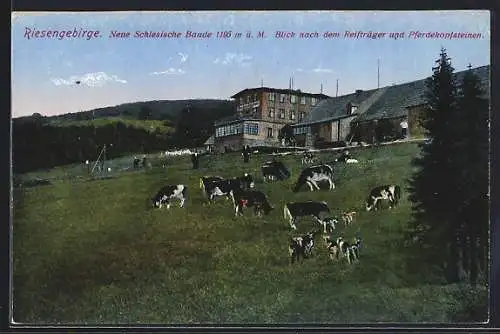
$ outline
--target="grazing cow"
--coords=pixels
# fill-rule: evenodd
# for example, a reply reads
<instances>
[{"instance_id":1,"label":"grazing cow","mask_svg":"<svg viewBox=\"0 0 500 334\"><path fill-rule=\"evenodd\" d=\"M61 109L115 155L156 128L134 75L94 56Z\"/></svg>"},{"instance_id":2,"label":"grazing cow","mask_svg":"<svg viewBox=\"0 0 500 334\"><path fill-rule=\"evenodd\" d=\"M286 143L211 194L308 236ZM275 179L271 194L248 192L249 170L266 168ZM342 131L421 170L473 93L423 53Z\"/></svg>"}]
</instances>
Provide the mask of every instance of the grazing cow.
<instances>
[{"instance_id":1,"label":"grazing cow","mask_svg":"<svg viewBox=\"0 0 500 334\"><path fill-rule=\"evenodd\" d=\"M336 227L336 224L338 224L338 220L334 218L330 217L326 217L322 219L317 219L317 221L323 228L324 233L333 232L333 231Z\"/></svg>"},{"instance_id":2,"label":"grazing cow","mask_svg":"<svg viewBox=\"0 0 500 334\"><path fill-rule=\"evenodd\" d=\"M230 194L231 190L240 189L246 190L244 189L254 188L254 184L253 177L247 173L240 177L236 177L229 179L217 180L213 180L209 182L204 183L205 194L208 195L209 202L211 202L217 197L222 196L226 196L227 199L232 199L232 196Z\"/></svg>"},{"instance_id":3,"label":"grazing cow","mask_svg":"<svg viewBox=\"0 0 500 334\"><path fill-rule=\"evenodd\" d=\"M253 207L256 215L260 216L267 215L275 208L270 205L266 195L260 191L252 190L243 190L240 188L235 188L230 191L230 194L233 199L235 210L235 216L243 215L243 208L248 207Z\"/></svg>"},{"instance_id":4,"label":"grazing cow","mask_svg":"<svg viewBox=\"0 0 500 334\"><path fill-rule=\"evenodd\" d=\"M185 200L187 199L187 186L180 184L178 185L168 185L159 190L156 195L152 199L152 203L154 208L161 208L163 204L166 204L168 210L170 207L170 201L173 199L180 199L180 207L184 207Z\"/></svg>"},{"instance_id":5,"label":"grazing cow","mask_svg":"<svg viewBox=\"0 0 500 334\"><path fill-rule=\"evenodd\" d=\"M215 181L220 181L224 180L224 178L219 176L204 176L200 178L200 189L204 192L202 193L206 193L206 188L207 184L209 184Z\"/></svg>"},{"instance_id":6,"label":"grazing cow","mask_svg":"<svg viewBox=\"0 0 500 334\"><path fill-rule=\"evenodd\" d=\"M302 161L301 161L303 165L306 164L310 164L314 163L315 158L312 152L304 152L302 159Z\"/></svg>"},{"instance_id":7,"label":"grazing cow","mask_svg":"<svg viewBox=\"0 0 500 334\"><path fill-rule=\"evenodd\" d=\"M313 216L317 221L321 221L320 214L325 212L329 213L330 211L326 202L307 201L305 202L286 203L284 207L284 218L289 221L290 227L295 230L297 229L296 224L295 224L298 217Z\"/></svg>"},{"instance_id":8,"label":"grazing cow","mask_svg":"<svg viewBox=\"0 0 500 334\"><path fill-rule=\"evenodd\" d=\"M271 161L269 161L264 164L263 164L261 168L264 180L284 180L290 177L290 171L285 167L283 163L275 160Z\"/></svg>"},{"instance_id":9,"label":"grazing cow","mask_svg":"<svg viewBox=\"0 0 500 334\"><path fill-rule=\"evenodd\" d=\"M379 186L372 189L370 193L365 202L367 212L373 210L371 209L378 210L380 200L389 200L389 209L397 205L401 196L401 188L397 185L382 185L384 186Z\"/></svg>"},{"instance_id":10,"label":"grazing cow","mask_svg":"<svg viewBox=\"0 0 500 334\"><path fill-rule=\"evenodd\" d=\"M352 212L343 212L341 216L342 221L343 221L345 226L347 226L354 221L354 217L357 213L354 211L350 211Z\"/></svg>"},{"instance_id":11,"label":"grazing cow","mask_svg":"<svg viewBox=\"0 0 500 334\"><path fill-rule=\"evenodd\" d=\"M333 168L329 165L323 164L321 165L312 166L307 168L302 171L294 188L293 189L294 192L297 192L302 186L306 184L310 187L310 191L314 191L314 187L318 190L320 189L317 182L324 181L328 181L330 190L334 189L335 185L333 181Z\"/></svg>"},{"instance_id":12,"label":"grazing cow","mask_svg":"<svg viewBox=\"0 0 500 334\"><path fill-rule=\"evenodd\" d=\"M350 157L350 152L346 149L347 150L343 150L341 154L338 158L335 159L336 162L343 162L345 163Z\"/></svg>"}]
</instances>

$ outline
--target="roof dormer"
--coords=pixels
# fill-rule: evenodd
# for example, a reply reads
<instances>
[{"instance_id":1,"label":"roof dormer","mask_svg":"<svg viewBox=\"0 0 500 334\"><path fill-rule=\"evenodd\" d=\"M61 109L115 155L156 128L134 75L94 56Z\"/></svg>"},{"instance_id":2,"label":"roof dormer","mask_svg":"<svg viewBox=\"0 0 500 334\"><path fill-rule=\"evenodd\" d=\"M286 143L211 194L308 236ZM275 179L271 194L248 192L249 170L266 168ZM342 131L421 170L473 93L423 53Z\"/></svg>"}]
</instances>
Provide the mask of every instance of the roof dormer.
<instances>
[{"instance_id":1,"label":"roof dormer","mask_svg":"<svg viewBox=\"0 0 500 334\"><path fill-rule=\"evenodd\" d=\"M346 114L348 115L352 114L356 112L358 108L358 105L351 102L350 101L347 105L346 109Z\"/></svg>"}]
</instances>

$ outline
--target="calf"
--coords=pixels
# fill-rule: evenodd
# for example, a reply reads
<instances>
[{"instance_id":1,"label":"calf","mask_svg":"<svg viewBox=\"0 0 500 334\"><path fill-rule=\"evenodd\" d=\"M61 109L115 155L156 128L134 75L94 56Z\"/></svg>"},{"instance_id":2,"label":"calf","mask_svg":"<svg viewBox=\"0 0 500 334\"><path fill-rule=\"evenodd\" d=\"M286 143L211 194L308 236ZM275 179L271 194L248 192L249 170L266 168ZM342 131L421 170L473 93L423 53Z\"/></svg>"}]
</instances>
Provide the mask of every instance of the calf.
<instances>
[{"instance_id":1,"label":"calf","mask_svg":"<svg viewBox=\"0 0 500 334\"><path fill-rule=\"evenodd\" d=\"M352 223L356 214L356 212L354 211L350 212L343 212L341 216L342 221L343 221L345 226L347 226L351 223Z\"/></svg>"},{"instance_id":2,"label":"calf","mask_svg":"<svg viewBox=\"0 0 500 334\"><path fill-rule=\"evenodd\" d=\"M330 259L333 260L338 260L340 251L338 246L336 242L332 241L329 235L323 235L323 239L325 243L325 245L328 251Z\"/></svg>"},{"instance_id":3,"label":"calf","mask_svg":"<svg viewBox=\"0 0 500 334\"><path fill-rule=\"evenodd\" d=\"M289 242L289 254L292 265L296 259L297 263L302 257L302 261L306 257L305 253L305 249L302 237L292 237Z\"/></svg>"},{"instance_id":4,"label":"calf","mask_svg":"<svg viewBox=\"0 0 500 334\"><path fill-rule=\"evenodd\" d=\"M293 189L293 192L297 192L302 186L306 184L310 187L310 191L314 191L314 187L318 190L320 189L317 182L324 181L329 181L329 189L331 190L335 188L335 185L333 181L333 174L334 172L332 167L326 164L321 164L323 165L318 165L309 167L303 170L300 175L296 184Z\"/></svg>"},{"instance_id":5,"label":"calf","mask_svg":"<svg viewBox=\"0 0 500 334\"><path fill-rule=\"evenodd\" d=\"M336 228L336 224L338 224L338 220L334 218L330 217L328 217L321 219L317 219L317 221L323 228L323 232L326 233L330 232L331 233Z\"/></svg>"},{"instance_id":6,"label":"calf","mask_svg":"<svg viewBox=\"0 0 500 334\"><path fill-rule=\"evenodd\" d=\"M377 210L379 206L380 200L389 200L389 209L396 206L399 202L401 195L401 191L399 185L382 185L384 186L379 186L372 189L370 193L365 202L367 212L373 210L371 209Z\"/></svg>"},{"instance_id":7,"label":"calf","mask_svg":"<svg viewBox=\"0 0 500 334\"><path fill-rule=\"evenodd\" d=\"M291 174L290 174L289 170L285 167L283 163L275 160L271 161L269 161L262 165L261 169L263 176L264 180L284 180L290 177Z\"/></svg>"},{"instance_id":8,"label":"calf","mask_svg":"<svg viewBox=\"0 0 500 334\"><path fill-rule=\"evenodd\" d=\"M340 252L340 254L346 258L349 264L350 264L354 261L360 260L359 259L359 251L361 243L361 240L358 236L355 240L355 244L351 245L341 237L339 237L336 242Z\"/></svg>"},{"instance_id":9,"label":"calf","mask_svg":"<svg viewBox=\"0 0 500 334\"><path fill-rule=\"evenodd\" d=\"M178 185L168 185L160 189L157 193L152 199L152 203L154 208L161 208L163 204L166 204L168 210L170 207L170 201L173 199L180 199L180 207L184 207L185 200L187 199L187 186L180 184Z\"/></svg>"},{"instance_id":10,"label":"calf","mask_svg":"<svg viewBox=\"0 0 500 334\"><path fill-rule=\"evenodd\" d=\"M235 177L230 179L216 180L209 182L204 183L205 188L205 192L208 196L209 201L212 202L216 197L221 196L226 196L226 198L231 199L232 197L230 194L231 191L237 189L241 189L245 190L254 187L253 177L246 172L243 176L239 177Z\"/></svg>"},{"instance_id":11,"label":"calf","mask_svg":"<svg viewBox=\"0 0 500 334\"><path fill-rule=\"evenodd\" d=\"M243 208L248 207L253 207L256 215L262 216L262 214L267 215L274 209L270 204L265 194L260 191L252 190L243 190L240 188L236 188L230 191L231 198L232 197L235 209L235 216L243 215Z\"/></svg>"},{"instance_id":12,"label":"calf","mask_svg":"<svg viewBox=\"0 0 500 334\"><path fill-rule=\"evenodd\" d=\"M299 261L300 258L304 259L309 257L313 255L314 243L315 236L319 232L315 231L312 231L302 236L296 237L291 237L289 244L289 253L292 264L295 260Z\"/></svg>"},{"instance_id":13,"label":"calf","mask_svg":"<svg viewBox=\"0 0 500 334\"><path fill-rule=\"evenodd\" d=\"M313 216L317 221L321 221L320 214L321 213L325 212L329 213L330 211L326 202L308 201L304 202L286 203L284 207L284 218L288 220L292 229L296 230L297 228L295 224L298 217L309 216Z\"/></svg>"}]
</instances>

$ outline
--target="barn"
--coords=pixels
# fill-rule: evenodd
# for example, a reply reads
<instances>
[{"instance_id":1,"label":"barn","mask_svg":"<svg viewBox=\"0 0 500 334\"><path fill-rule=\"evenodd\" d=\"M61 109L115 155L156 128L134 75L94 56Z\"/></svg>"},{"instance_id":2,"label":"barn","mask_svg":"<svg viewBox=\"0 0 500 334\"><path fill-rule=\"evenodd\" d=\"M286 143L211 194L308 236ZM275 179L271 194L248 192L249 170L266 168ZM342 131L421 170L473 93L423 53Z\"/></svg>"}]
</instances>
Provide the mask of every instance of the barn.
<instances>
[{"instance_id":1,"label":"barn","mask_svg":"<svg viewBox=\"0 0 500 334\"><path fill-rule=\"evenodd\" d=\"M306 116L302 122L292 125L296 141L299 146L342 146L347 143L358 142L373 143L377 141L386 141L395 139L421 137L425 134L420 124L421 119L425 116L425 95L426 88L425 79L407 83L368 90L357 90L351 94L331 98L323 100ZM471 69L480 79L483 88L486 92L485 97L489 99L490 91L489 83L490 71L490 65ZM455 81L460 82L465 71L455 73ZM402 129L406 128L405 134Z\"/></svg>"}]
</instances>

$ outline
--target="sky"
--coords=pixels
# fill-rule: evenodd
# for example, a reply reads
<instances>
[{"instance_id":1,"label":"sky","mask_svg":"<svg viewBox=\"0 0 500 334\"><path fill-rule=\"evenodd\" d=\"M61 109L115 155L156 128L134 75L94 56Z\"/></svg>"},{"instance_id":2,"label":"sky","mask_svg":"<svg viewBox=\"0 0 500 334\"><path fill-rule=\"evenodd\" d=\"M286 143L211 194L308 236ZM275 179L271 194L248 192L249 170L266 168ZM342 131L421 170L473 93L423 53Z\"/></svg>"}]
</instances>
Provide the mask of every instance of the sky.
<instances>
[{"instance_id":1,"label":"sky","mask_svg":"<svg viewBox=\"0 0 500 334\"><path fill-rule=\"evenodd\" d=\"M490 15L488 11L268 11L215 11L209 12L144 12L12 13L12 118L39 113L46 116L76 112L137 101L203 98L229 99L234 94L246 88L263 86L287 89L292 76L295 89L319 94L322 86L324 95L336 96L337 82L339 95L349 94L358 89L376 89L379 78L380 87L422 79L429 76L442 46L446 49L456 71L465 70L469 62L474 68L490 64ZM96 38L51 38L29 35L37 30L75 30L100 31ZM481 38L409 38L411 31L481 33ZM181 38L135 38L135 31L182 32ZM386 32L383 38L346 38L344 32ZM213 32L212 38L185 38L187 30L194 32ZM296 37L284 39L275 38L276 31L296 32ZM110 38L111 31L130 32L130 38ZM220 39L214 35L219 31L232 31L232 38ZM299 32L318 32L318 38L299 38ZM323 38L326 31L340 33L338 38ZM389 33L405 33L403 38L392 38ZM257 38L258 31L265 31L266 38ZM244 33L240 38L233 38L236 32ZM251 32L253 38L246 38L246 32Z\"/></svg>"}]
</instances>

